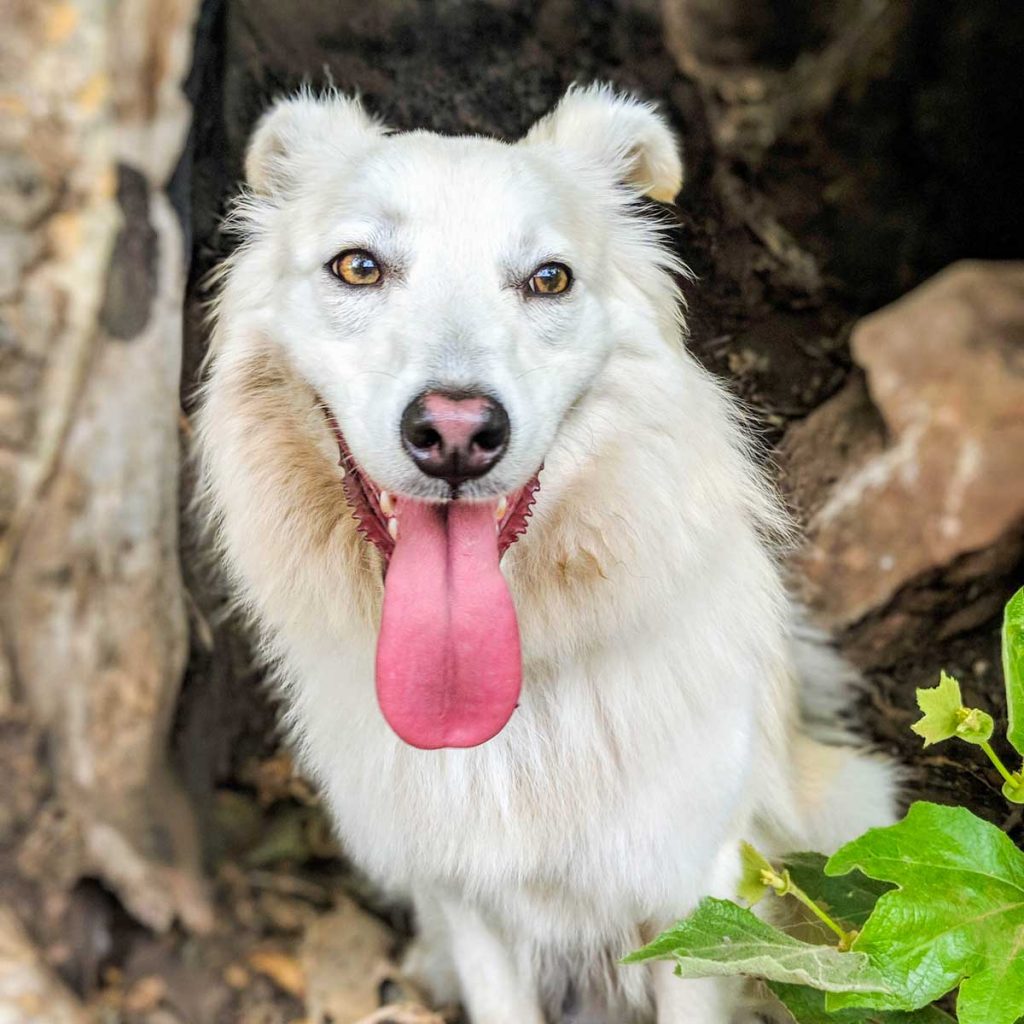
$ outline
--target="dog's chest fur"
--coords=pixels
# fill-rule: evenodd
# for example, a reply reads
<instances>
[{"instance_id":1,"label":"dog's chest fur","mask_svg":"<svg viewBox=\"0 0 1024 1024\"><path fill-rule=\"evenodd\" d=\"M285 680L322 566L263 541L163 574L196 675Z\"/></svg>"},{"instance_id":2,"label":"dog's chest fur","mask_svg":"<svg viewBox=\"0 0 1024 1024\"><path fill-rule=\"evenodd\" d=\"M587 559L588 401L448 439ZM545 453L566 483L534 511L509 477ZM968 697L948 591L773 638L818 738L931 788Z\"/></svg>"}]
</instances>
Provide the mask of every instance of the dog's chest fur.
<instances>
[{"instance_id":1,"label":"dog's chest fur","mask_svg":"<svg viewBox=\"0 0 1024 1024\"><path fill-rule=\"evenodd\" d=\"M691 630L701 632L714 604L704 592L699 603L676 602L688 625L655 618L648 630L611 636L607 644L526 675L522 701L510 724L494 741L473 750L416 751L397 740L380 718L372 690L373 633L312 654L307 646L292 655L295 716L307 763L323 787L347 849L379 882L402 891L427 886L468 892L519 927L552 934L552 929L609 931L628 919L637 922L669 915L700 892L706 867L742 817L746 783L757 746L754 682L764 674L758 659L742 664L723 636L720 659L687 647Z\"/></svg>"}]
</instances>

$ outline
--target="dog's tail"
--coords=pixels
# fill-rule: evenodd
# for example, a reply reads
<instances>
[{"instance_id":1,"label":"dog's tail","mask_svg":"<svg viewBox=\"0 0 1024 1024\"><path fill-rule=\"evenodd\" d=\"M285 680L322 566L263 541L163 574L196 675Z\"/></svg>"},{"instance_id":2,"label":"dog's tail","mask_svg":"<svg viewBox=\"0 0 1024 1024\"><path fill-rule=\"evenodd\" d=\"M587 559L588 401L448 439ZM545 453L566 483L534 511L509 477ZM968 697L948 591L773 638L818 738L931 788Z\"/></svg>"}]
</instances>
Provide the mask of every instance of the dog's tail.
<instances>
[{"instance_id":1,"label":"dog's tail","mask_svg":"<svg viewBox=\"0 0 1024 1024\"><path fill-rule=\"evenodd\" d=\"M805 609L797 605L791 630L792 662L797 679L801 719L807 733L822 742L845 744L856 742L856 736L850 719L851 707L866 688L860 673L839 654L825 632L810 622Z\"/></svg>"},{"instance_id":2,"label":"dog's tail","mask_svg":"<svg viewBox=\"0 0 1024 1024\"><path fill-rule=\"evenodd\" d=\"M890 824L895 820L901 779L898 766L858 735L851 707L866 688L860 673L837 653L824 632L810 624L803 609L797 609L792 635L792 661L800 693L801 726L792 741L790 764L793 775L791 782L799 823L797 834L789 837L789 842L827 854L872 827Z\"/></svg>"}]
</instances>

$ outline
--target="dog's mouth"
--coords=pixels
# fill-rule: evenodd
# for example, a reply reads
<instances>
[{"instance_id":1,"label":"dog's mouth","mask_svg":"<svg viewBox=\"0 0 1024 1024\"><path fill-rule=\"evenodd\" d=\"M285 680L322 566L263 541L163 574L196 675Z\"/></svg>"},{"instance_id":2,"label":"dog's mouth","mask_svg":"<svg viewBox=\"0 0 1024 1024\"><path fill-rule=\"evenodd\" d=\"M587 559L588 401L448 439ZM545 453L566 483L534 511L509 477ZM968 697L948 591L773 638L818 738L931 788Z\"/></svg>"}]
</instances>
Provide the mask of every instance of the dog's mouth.
<instances>
[{"instance_id":1,"label":"dog's mouth","mask_svg":"<svg viewBox=\"0 0 1024 1024\"><path fill-rule=\"evenodd\" d=\"M391 495L372 481L358 464L333 416L328 416L338 444L340 467L344 470L343 485L347 499L357 523L358 531L382 553L386 572L395 547L400 528L399 506L407 506L417 502ZM488 502L473 502L490 508L495 529L499 557L526 532L540 484L539 471L524 487ZM453 501L433 506L442 510L452 507Z\"/></svg>"},{"instance_id":2,"label":"dog's mouth","mask_svg":"<svg viewBox=\"0 0 1024 1024\"><path fill-rule=\"evenodd\" d=\"M435 504L390 494L375 484L358 464L334 418L329 417L338 445L345 493L361 534L381 552L384 561L385 591L376 660L376 686L379 705L391 728L406 742L418 748L471 747L488 741L506 725L518 702L521 682L520 640L514 605L499 564L501 556L526 531L539 483L539 473L520 489L507 496L486 501L453 500Z\"/></svg>"}]
</instances>

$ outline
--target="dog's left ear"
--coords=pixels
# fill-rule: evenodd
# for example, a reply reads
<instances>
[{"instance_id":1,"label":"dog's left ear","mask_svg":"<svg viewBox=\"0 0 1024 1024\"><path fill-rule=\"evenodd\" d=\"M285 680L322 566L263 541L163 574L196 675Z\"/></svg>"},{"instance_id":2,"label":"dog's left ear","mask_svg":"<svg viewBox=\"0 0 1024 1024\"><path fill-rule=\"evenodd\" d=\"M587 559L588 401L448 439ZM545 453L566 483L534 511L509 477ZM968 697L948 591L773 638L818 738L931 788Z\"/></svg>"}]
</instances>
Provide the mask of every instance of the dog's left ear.
<instances>
[{"instance_id":1,"label":"dog's left ear","mask_svg":"<svg viewBox=\"0 0 1024 1024\"><path fill-rule=\"evenodd\" d=\"M631 96L617 93L609 85L595 85L584 88L572 87L552 111L533 125L523 140L526 144L545 142L570 150L613 170L618 180L627 183L649 197L662 202L673 202L682 185L683 169L678 142L672 130L654 105Z\"/></svg>"}]
</instances>

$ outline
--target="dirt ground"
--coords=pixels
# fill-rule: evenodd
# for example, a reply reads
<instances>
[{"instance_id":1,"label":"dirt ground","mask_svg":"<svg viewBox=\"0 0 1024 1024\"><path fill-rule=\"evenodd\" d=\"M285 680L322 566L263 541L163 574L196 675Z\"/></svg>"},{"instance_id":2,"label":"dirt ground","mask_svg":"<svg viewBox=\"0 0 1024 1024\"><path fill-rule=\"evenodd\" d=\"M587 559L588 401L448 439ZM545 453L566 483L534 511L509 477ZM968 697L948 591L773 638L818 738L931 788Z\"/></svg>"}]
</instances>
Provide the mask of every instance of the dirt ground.
<instances>
[{"instance_id":1,"label":"dirt ground","mask_svg":"<svg viewBox=\"0 0 1024 1024\"><path fill-rule=\"evenodd\" d=\"M606 78L661 101L684 141L688 174L672 239L697 277L686 285L692 348L704 364L727 379L762 422L766 452L856 374L847 344L852 324L962 256L1000 258L1022 255L1024 206L1008 200L1020 188L1022 155L1003 151L1006 139L1016 138L1024 21L996 3L926 0L907 3L872 56L845 79L824 108L792 119L771 143L724 145L716 127L737 105L679 70L654 11L608 3L385 3L225 0L205 5L190 88L197 119L173 192L191 233L193 263L183 405L188 414L205 341L201 327L202 277L229 246L217 227L238 176L245 134L271 95L305 81L360 89L368 106L394 126L518 135L573 81ZM100 886L86 880L65 893L57 880L33 878L31 845L48 798L43 741L25 716L0 721L0 774L15 782L0 792L0 900L10 899L63 979L112 1024L288 1024L305 1018L299 946L310 921L349 896L387 927L397 950L408 933L408 917L354 877L338 850L310 789L293 775L276 733L274 708L242 626L224 613L224 593L201 559L194 531L186 531L183 556L194 608L193 651L175 727L174 758L201 815L217 923L212 935L151 934L134 922ZM921 578L839 639L867 673L869 686L857 713L864 736L908 765L907 796L961 801L1022 837L1021 810L1009 814L983 759L960 750L955 764L941 746L925 756L911 732L914 687L933 683L941 667L960 676L969 699L1001 709L997 611L1024 568L1013 550L966 593L947 566ZM756 54L767 80L821 44L822 27L810 18L790 45ZM374 982L384 1000L402 999L382 956ZM884 631L895 608L907 613L898 637ZM944 628L966 606L977 610L960 629ZM752 134L764 112L751 104Z\"/></svg>"}]
</instances>

